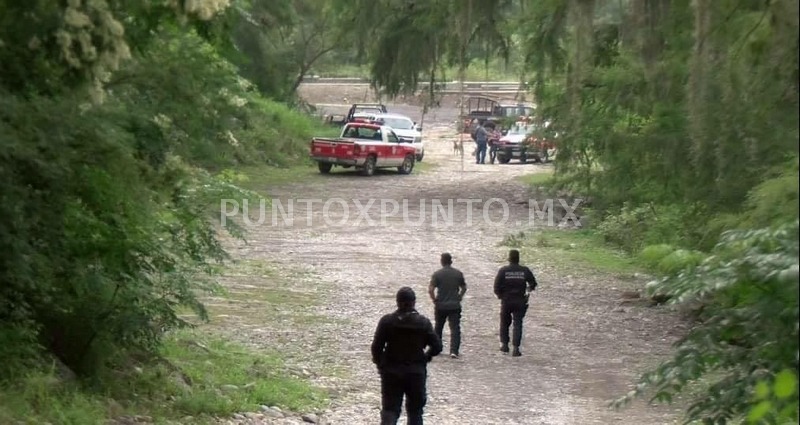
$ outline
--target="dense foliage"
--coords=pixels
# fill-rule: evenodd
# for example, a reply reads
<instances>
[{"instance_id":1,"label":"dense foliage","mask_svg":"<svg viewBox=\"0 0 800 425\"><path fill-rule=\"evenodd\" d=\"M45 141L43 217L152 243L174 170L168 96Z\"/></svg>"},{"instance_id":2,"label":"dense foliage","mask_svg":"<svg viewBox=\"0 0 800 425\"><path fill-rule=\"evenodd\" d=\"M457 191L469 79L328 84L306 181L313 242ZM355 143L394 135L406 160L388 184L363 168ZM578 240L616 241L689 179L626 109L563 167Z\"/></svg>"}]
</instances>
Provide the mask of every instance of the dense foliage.
<instances>
[{"instance_id":1,"label":"dense foliage","mask_svg":"<svg viewBox=\"0 0 800 425\"><path fill-rule=\"evenodd\" d=\"M94 375L108 359L122 352L154 353L166 331L186 324L177 313L186 307L205 315L197 294L215 289L208 279L226 257L207 214L209 203L222 197L250 196L216 175L225 168L246 163L279 164L304 147L309 123L289 109L302 78L318 64L367 64L375 86L388 96L414 91L421 82L446 82L476 64L502 64L531 88L540 120L551 120L548 136L557 141L556 182L591 197L596 232L668 277L651 288L677 302L702 304L696 328L676 345L675 356L644 377L631 397L655 391L655 400L667 401L694 385L702 385L688 418L720 423L736 418L775 422L797 418L798 332L797 237L800 133L798 129L798 0L281 0L124 1L120 0L0 1L0 331L0 379L17 376L47 353L82 375Z\"/></svg>"},{"instance_id":2,"label":"dense foliage","mask_svg":"<svg viewBox=\"0 0 800 425\"><path fill-rule=\"evenodd\" d=\"M651 284L653 291L672 296L676 303L712 300L699 312L698 325L677 343L675 356L644 376L639 386L623 402L648 390L654 391L653 400L669 401L690 385L700 380L710 381L688 409L688 420L705 420L720 424L747 414L753 419L766 420L770 423L786 423L797 416L797 378L799 345L798 332L800 284L798 265L800 225L796 222L771 230L740 230L726 233L711 255L696 267ZM775 380L774 392L767 386Z\"/></svg>"},{"instance_id":3,"label":"dense foliage","mask_svg":"<svg viewBox=\"0 0 800 425\"><path fill-rule=\"evenodd\" d=\"M798 0L753 1L749 0L529 0L505 1L443 0L427 2L378 1L336 3L356 22L382 20L380 28L359 26L374 84L391 94L414 90L420 81L442 81L440 69L456 63L463 70L475 61L502 58L529 83L538 106L537 118L552 120L547 137L557 137L556 177L561 185L592 196L595 228L607 241L639 256L656 271L675 277L654 288L682 302L705 304L697 329L678 344L675 358L644 378L634 396L654 388L660 400L666 400L692 382L714 381L689 412L690 418L720 423L750 414L755 421L781 414L797 420L796 380L797 370L797 231L800 134L798 126ZM774 381L777 401L764 388Z\"/></svg>"},{"instance_id":4,"label":"dense foliage","mask_svg":"<svg viewBox=\"0 0 800 425\"><path fill-rule=\"evenodd\" d=\"M155 353L165 332L187 324L179 313L187 308L203 319L205 311L197 296L216 288L208 278L226 258L208 211L223 198L252 196L213 174L225 168L246 163L278 164L302 150L309 137L310 122L284 105L267 100L254 84L242 77L235 63L237 47L228 27L251 9L231 6L228 1L163 2L83 1L41 2L0 1L0 195L0 251L0 378L16 377L47 353L80 375L95 375L109 359L122 352Z\"/></svg>"}]
</instances>

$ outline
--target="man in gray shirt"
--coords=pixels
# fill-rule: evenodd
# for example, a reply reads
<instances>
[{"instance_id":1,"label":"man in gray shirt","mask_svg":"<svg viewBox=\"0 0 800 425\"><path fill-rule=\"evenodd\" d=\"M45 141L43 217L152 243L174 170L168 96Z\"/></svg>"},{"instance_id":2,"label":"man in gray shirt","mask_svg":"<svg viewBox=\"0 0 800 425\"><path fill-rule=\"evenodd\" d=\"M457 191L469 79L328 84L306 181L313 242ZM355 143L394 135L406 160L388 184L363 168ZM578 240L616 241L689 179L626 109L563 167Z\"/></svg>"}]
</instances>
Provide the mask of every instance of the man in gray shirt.
<instances>
[{"instance_id":1,"label":"man in gray shirt","mask_svg":"<svg viewBox=\"0 0 800 425\"><path fill-rule=\"evenodd\" d=\"M428 290L431 299L434 303L435 332L441 340L445 321L449 322L450 336L450 358L458 358L461 339L460 325L461 313L461 301L467 289L463 273L457 269L452 267L452 256L448 253L442 253L441 258L441 268L432 275Z\"/></svg>"},{"instance_id":2,"label":"man in gray shirt","mask_svg":"<svg viewBox=\"0 0 800 425\"><path fill-rule=\"evenodd\" d=\"M493 123L490 122L485 124L479 123L475 130L476 152L476 164L485 164L485 158L488 144L489 134L485 125L491 125L492 130L494 127Z\"/></svg>"}]
</instances>

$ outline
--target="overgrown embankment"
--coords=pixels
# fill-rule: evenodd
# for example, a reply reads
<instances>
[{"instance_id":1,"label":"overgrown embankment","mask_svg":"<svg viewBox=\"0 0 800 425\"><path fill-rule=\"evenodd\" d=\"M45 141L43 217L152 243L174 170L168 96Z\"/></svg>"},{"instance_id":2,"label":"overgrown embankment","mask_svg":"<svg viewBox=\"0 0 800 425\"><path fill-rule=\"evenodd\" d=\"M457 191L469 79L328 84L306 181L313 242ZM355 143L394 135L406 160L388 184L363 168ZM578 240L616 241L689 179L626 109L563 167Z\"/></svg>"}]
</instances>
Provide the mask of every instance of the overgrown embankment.
<instances>
[{"instance_id":1,"label":"overgrown embankment","mask_svg":"<svg viewBox=\"0 0 800 425\"><path fill-rule=\"evenodd\" d=\"M220 199L259 196L235 186L230 168L281 166L303 161L309 138L321 128L310 118L277 101L269 99L241 76L227 38L220 35L226 19L241 19L240 12L209 1L201 9L164 6L143 8L116 2L49 3L33 10L0 0L0 75L0 190L3 200L0 210L0 422L84 424L126 414L178 419L186 415L209 418L272 403L293 409L319 406L324 395L296 378L283 374L279 354L254 352L205 332L186 330L209 316L202 298L221 290L215 279L228 260L213 223Z\"/></svg>"},{"instance_id":2,"label":"overgrown embankment","mask_svg":"<svg viewBox=\"0 0 800 425\"><path fill-rule=\"evenodd\" d=\"M734 411L753 420L784 421L797 417L797 395L798 252L798 167L796 159L774 169L749 191L742 206L719 215L698 204L631 202L620 206L591 202L581 211L582 229L565 231L543 231L531 236L517 235L508 238L507 244L551 253L576 264L587 264L596 269L617 272L643 270L656 278L630 297L649 297L652 305L667 302L690 307L692 330L677 343L674 356L643 376L635 389L614 404L620 407L643 394L663 403L692 393L693 407L687 413L690 418L723 417ZM602 194L604 189L594 191L558 174L550 177L533 176L527 180L535 193L564 193L577 189L592 194L591 199Z\"/></svg>"}]
</instances>

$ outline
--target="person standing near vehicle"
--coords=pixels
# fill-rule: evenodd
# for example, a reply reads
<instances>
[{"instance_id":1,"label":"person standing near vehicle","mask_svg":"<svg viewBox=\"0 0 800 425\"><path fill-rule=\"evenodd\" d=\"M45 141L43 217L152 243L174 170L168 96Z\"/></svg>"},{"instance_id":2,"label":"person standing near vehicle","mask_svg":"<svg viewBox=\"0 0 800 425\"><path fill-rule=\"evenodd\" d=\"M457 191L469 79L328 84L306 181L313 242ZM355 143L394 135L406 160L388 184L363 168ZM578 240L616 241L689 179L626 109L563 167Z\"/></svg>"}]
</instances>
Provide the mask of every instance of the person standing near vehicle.
<instances>
[{"instance_id":1,"label":"person standing near vehicle","mask_svg":"<svg viewBox=\"0 0 800 425\"><path fill-rule=\"evenodd\" d=\"M498 145L497 144L499 140L502 136L502 133L498 131L493 127L492 130L489 134L488 139L488 143L490 163L493 164L495 163L497 156ZM490 122L492 126L494 125L494 123Z\"/></svg>"},{"instance_id":2,"label":"person standing near vehicle","mask_svg":"<svg viewBox=\"0 0 800 425\"><path fill-rule=\"evenodd\" d=\"M485 159L487 147L488 139L488 134L487 130L482 123L478 123L478 125L474 132L474 138L477 144L476 151L476 164L485 164Z\"/></svg>"},{"instance_id":3,"label":"person standing near vehicle","mask_svg":"<svg viewBox=\"0 0 800 425\"><path fill-rule=\"evenodd\" d=\"M461 332L460 325L462 308L461 302L467 289L463 273L452 266L452 256L448 253L443 253L440 260L441 268L433 273L429 284L428 293L435 306L434 315L435 331L438 337L442 339L444 324L448 321L450 332L450 358L458 358L461 340Z\"/></svg>"},{"instance_id":4,"label":"person standing near vehicle","mask_svg":"<svg viewBox=\"0 0 800 425\"><path fill-rule=\"evenodd\" d=\"M500 329L501 350L504 354L509 352L509 327L513 322L513 351L512 356L516 357L521 356L520 348L522 337L523 320L527 312L530 293L536 289L537 282L531 270L527 267L519 264L520 258L519 251L512 248L509 252L508 258L509 264L499 269L494 282L494 293L501 300Z\"/></svg>"},{"instance_id":5,"label":"person standing near vehicle","mask_svg":"<svg viewBox=\"0 0 800 425\"><path fill-rule=\"evenodd\" d=\"M427 364L442 351L441 339L436 335L429 319L418 313L415 308L416 296L412 288L403 287L396 294L397 311L382 316L377 326L371 347L372 362L377 366L381 381L382 405L380 425L395 425L400 417L404 395L406 399L406 412L408 419L408 424L423 425L422 414L427 401L426 383L427 379Z\"/></svg>"}]
</instances>

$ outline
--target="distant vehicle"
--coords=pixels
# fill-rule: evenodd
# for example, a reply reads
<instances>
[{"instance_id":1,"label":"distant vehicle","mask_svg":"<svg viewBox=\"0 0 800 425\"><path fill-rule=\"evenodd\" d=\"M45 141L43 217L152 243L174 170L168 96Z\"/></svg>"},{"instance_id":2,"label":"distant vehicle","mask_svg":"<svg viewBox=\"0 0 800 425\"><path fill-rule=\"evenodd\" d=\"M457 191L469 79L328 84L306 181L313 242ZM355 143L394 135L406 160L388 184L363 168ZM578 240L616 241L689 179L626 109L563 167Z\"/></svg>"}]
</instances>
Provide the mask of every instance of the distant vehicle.
<instances>
[{"instance_id":1,"label":"distant vehicle","mask_svg":"<svg viewBox=\"0 0 800 425\"><path fill-rule=\"evenodd\" d=\"M339 138L313 138L310 147L310 158L318 163L319 172L325 174L329 173L334 166L340 166L344 168L354 167L360 170L363 175L372 176L377 168L397 168L400 174L411 174L415 164L415 149L410 144L402 143L391 127L370 123L354 122L346 124L343 128Z\"/></svg>"},{"instance_id":2,"label":"distant vehicle","mask_svg":"<svg viewBox=\"0 0 800 425\"><path fill-rule=\"evenodd\" d=\"M410 143L415 149L416 161L421 162L424 157L424 145L421 130L423 129L415 123L412 119L404 115L384 113L372 117L377 123L391 127L403 143Z\"/></svg>"},{"instance_id":3,"label":"distant vehicle","mask_svg":"<svg viewBox=\"0 0 800 425\"><path fill-rule=\"evenodd\" d=\"M521 163L525 163L530 159L536 162L548 162L555 151L555 145L551 142L536 135L538 127L527 120L516 122L496 144L497 154L497 159L500 163L504 164L509 162L513 159L518 159ZM548 121L545 125L545 128L549 125Z\"/></svg>"},{"instance_id":4,"label":"distant vehicle","mask_svg":"<svg viewBox=\"0 0 800 425\"><path fill-rule=\"evenodd\" d=\"M375 113L363 112L358 112L353 114L352 121L350 122L356 122L373 123L376 121L376 117L380 114Z\"/></svg>"},{"instance_id":5,"label":"distant vehicle","mask_svg":"<svg viewBox=\"0 0 800 425\"><path fill-rule=\"evenodd\" d=\"M330 125L341 126L351 122L359 121L362 122L370 122L372 117L379 114L387 113L386 105L375 103L367 103L361 104L357 103L352 105L346 114L328 114L323 117L323 122Z\"/></svg>"},{"instance_id":6,"label":"distant vehicle","mask_svg":"<svg viewBox=\"0 0 800 425\"><path fill-rule=\"evenodd\" d=\"M460 132L470 132L477 124L490 120L500 125L500 129L508 129L507 123L512 123L520 118L533 116L535 111L535 107L532 103L526 102L520 102L513 100L505 100L487 96L471 96L466 98L466 102L464 106L464 113L460 118Z\"/></svg>"},{"instance_id":7,"label":"distant vehicle","mask_svg":"<svg viewBox=\"0 0 800 425\"><path fill-rule=\"evenodd\" d=\"M352 122L355 114L382 114L389 113L385 105L378 103L357 103L352 105L346 117L346 123Z\"/></svg>"}]
</instances>

